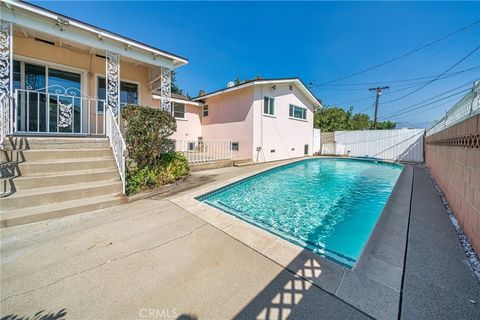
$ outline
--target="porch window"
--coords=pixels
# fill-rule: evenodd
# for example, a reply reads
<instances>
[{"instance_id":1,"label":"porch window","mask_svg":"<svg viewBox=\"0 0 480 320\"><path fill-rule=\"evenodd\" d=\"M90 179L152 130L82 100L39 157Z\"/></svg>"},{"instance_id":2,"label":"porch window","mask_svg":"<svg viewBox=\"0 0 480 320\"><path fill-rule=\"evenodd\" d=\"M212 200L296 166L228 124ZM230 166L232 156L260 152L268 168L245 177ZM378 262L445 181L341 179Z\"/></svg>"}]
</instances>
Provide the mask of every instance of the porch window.
<instances>
[{"instance_id":1,"label":"porch window","mask_svg":"<svg viewBox=\"0 0 480 320\"><path fill-rule=\"evenodd\" d=\"M21 132L55 132L78 133L82 131L81 124L81 74L76 72L69 71L34 62L34 63L18 60L13 60L13 89L17 90L17 105L16 109L17 117L17 130ZM57 110L59 105L67 106L67 110L71 105L71 113L69 118L73 121L69 124L58 127L57 122L59 118L59 110Z\"/></svg>"},{"instance_id":2,"label":"porch window","mask_svg":"<svg viewBox=\"0 0 480 320\"><path fill-rule=\"evenodd\" d=\"M275 112L274 107L274 98L268 97L264 97L264 109L263 113L267 115L274 115Z\"/></svg>"},{"instance_id":3,"label":"porch window","mask_svg":"<svg viewBox=\"0 0 480 320\"><path fill-rule=\"evenodd\" d=\"M306 111L308 111L304 108L289 104L289 117L292 118L297 119L306 120Z\"/></svg>"},{"instance_id":4,"label":"porch window","mask_svg":"<svg viewBox=\"0 0 480 320\"><path fill-rule=\"evenodd\" d=\"M138 84L132 83L125 81L120 81L120 113L127 104L138 104L139 99L138 98ZM99 77L97 87L97 93L98 99L105 100L106 98L106 83L105 78ZM104 102L99 100L98 105L98 111L103 113L104 107Z\"/></svg>"},{"instance_id":5,"label":"porch window","mask_svg":"<svg viewBox=\"0 0 480 320\"><path fill-rule=\"evenodd\" d=\"M181 103L172 102L172 110L174 118L185 119L185 105Z\"/></svg>"}]
</instances>

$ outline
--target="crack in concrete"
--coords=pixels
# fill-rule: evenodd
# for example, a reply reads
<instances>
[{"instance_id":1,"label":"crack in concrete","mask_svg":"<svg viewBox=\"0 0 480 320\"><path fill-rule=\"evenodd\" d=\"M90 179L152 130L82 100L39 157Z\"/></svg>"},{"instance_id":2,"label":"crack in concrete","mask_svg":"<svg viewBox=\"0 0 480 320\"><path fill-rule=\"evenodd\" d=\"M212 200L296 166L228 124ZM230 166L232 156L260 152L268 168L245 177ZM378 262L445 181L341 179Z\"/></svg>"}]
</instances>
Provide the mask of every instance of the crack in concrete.
<instances>
[{"instance_id":1,"label":"crack in concrete","mask_svg":"<svg viewBox=\"0 0 480 320\"><path fill-rule=\"evenodd\" d=\"M112 259L108 260L104 262L88 268L63 277L56 280L50 283L37 288L32 289L16 294L12 295L0 300L1 303L11 298L27 294L52 286L66 279L71 278L89 271L96 269L100 267L108 264L112 262L118 261L136 254L145 252L150 251L169 244L176 241L181 240L190 236L197 231L209 223L204 222L204 223L198 226L188 233L178 237L169 240L148 248L136 250L125 255Z\"/></svg>"}]
</instances>

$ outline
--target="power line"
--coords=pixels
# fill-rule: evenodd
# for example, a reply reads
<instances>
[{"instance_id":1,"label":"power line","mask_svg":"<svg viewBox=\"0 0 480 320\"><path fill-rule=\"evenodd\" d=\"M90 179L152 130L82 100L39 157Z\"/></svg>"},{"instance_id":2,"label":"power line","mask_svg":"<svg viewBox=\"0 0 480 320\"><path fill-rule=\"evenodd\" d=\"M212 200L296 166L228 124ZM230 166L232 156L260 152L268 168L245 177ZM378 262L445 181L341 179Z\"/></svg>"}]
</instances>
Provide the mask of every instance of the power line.
<instances>
[{"instance_id":1,"label":"power line","mask_svg":"<svg viewBox=\"0 0 480 320\"><path fill-rule=\"evenodd\" d=\"M401 116L411 112L425 107L435 103L452 97L466 92L472 89L468 88L467 88L442 98L423 104L419 105L418 103L408 107L404 108L385 118L382 120L386 120ZM434 99L454 90L458 89L459 88L455 88L438 95L424 101L430 101L428 100ZM460 87L464 87L464 84L463 86Z\"/></svg>"},{"instance_id":2,"label":"power line","mask_svg":"<svg viewBox=\"0 0 480 320\"><path fill-rule=\"evenodd\" d=\"M480 46L477 47L462 58L453 65L446 70L441 73L436 77L426 83L420 87L400 97L393 100L391 101L393 102L397 101L413 94L424 88L435 81L461 63L470 56L478 50L480 49Z\"/></svg>"},{"instance_id":3,"label":"power line","mask_svg":"<svg viewBox=\"0 0 480 320\"><path fill-rule=\"evenodd\" d=\"M320 85L325 85L333 83L350 78L369 71L373 70L390 63L410 55L415 53L425 48L429 47L450 37L479 23L480 23L480 19L472 23L461 28L434 41L422 46L396 57L379 64L373 66L368 68L361 71L356 72L331 81L319 84Z\"/></svg>"},{"instance_id":4,"label":"power line","mask_svg":"<svg viewBox=\"0 0 480 320\"><path fill-rule=\"evenodd\" d=\"M434 75L432 76L427 76L415 78L406 79L398 80L394 80L378 82L372 82L354 83L338 84L324 85L327 87L348 86L355 86L376 85L380 85L386 83L391 83L408 82L412 81L429 79L437 77ZM477 66L451 73L445 74L441 79L452 77L463 73L474 71L480 68L480 64L479 66ZM364 89L360 89L358 90L362 90ZM318 86L320 85L315 85Z\"/></svg>"},{"instance_id":5,"label":"power line","mask_svg":"<svg viewBox=\"0 0 480 320\"><path fill-rule=\"evenodd\" d=\"M453 91L457 90L466 86L470 86L473 81L469 81L469 82L463 84L459 86L445 91L441 93L428 98L419 102L415 103L411 105L398 110L389 116L390 117L396 116L397 114L408 110L416 107L417 106L430 101L433 99L440 97Z\"/></svg>"}]
</instances>

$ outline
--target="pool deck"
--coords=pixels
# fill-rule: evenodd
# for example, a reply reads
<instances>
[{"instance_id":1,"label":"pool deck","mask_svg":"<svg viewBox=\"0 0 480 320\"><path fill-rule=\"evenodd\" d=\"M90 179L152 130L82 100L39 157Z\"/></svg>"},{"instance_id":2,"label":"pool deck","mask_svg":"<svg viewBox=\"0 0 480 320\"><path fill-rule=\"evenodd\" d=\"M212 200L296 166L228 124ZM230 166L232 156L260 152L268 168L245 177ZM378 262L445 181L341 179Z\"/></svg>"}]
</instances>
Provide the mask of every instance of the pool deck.
<instances>
[{"instance_id":1,"label":"pool deck","mask_svg":"<svg viewBox=\"0 0 480 320\"><path fill-rule=\"evenodd\" d=\"M286 162L238 168L234 167L195 172L187 182L153 197L117 207L63 218L5 229L1 230L1 316L33 317L37 312L52 315L51 319L64 314L66 319L231 319L283 319L289 317L295 319L360 319L364 318L401 319L478 319L480 312L480 287L469 265L443 206L425 168L421 165L410 166L401 176L404 182L396 185L396 192L389 201L390 213L382 214L356 266L349 270L243 222L232 221L230 216L207 209L192 197L248 175Z\"/></svg>"}]
</instances>

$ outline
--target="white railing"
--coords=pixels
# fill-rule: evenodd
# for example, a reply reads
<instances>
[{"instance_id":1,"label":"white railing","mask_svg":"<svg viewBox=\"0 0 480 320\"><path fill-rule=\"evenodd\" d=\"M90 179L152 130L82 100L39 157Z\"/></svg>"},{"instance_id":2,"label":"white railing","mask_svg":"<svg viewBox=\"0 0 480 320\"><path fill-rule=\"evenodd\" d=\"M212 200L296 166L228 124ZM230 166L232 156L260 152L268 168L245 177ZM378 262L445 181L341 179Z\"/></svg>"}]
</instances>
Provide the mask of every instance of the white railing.
<instances>
[{"instance_id":1,"label":"white railing","mask_svg":"<svg viewBox=\"0 0 480 320\"><path fill-rule=\"evenodd\" d=\"M11 102L10 104L11 98L5 93L0 94L0 148L4 148L4 143L7 136L12 134L12 129L11 106Z\"/></svg>"},{"instance_id":2,"label":"white railing","mask_svg":"<svg viewBox=\"0 0 480 320\"><path fill-rule=\"evenodd\" d=\"M126 145L124 140L117 120L110 108L106 106L105 113L105 120L106 128L105 133L110 143L114 156L121 179L123 186L123 192L125 195L125 188L126 182L125 169Z\"/></svg>"},{"instance_id":3,"label":"white railing","mask_svg":"<svg viewBox=\"0 0 480 320\"><path fill-rule=\"evenodd\" d=\"M176 151L184 154L187 159L189 163L193 164L214 162L228 160L232 159L232 141L222 140L176 140L175 143L175 147Z\"/></svg>"},{"instance_id":4,"label":"white railing","mask_svg":"<svg viewBox=\"0 0 480 320\"><path fill-rule=\"evenodd\" d=\"M14 97L15 101L14 118L15 132L22 133L37 133L95 135L105 135L105 127L104 108L106 104L104 100L86 97L72 90L68 91L64 94L22 89L16 89Z\"/></svg>"},{"instance_id":5,"label":"white railing","mask_svg":"<svg viewBox=\"0 0 480 320\"><path fill-rule=\"evenodd\" d=\"M468 93L457 103L449 110L447 111L446 116L439 121L433 126L427 130L426 135L429 136L448 128L458 123L475 115L480 113L480 81L477 81L471 91Z\"/></svg>"}]
</instances>

